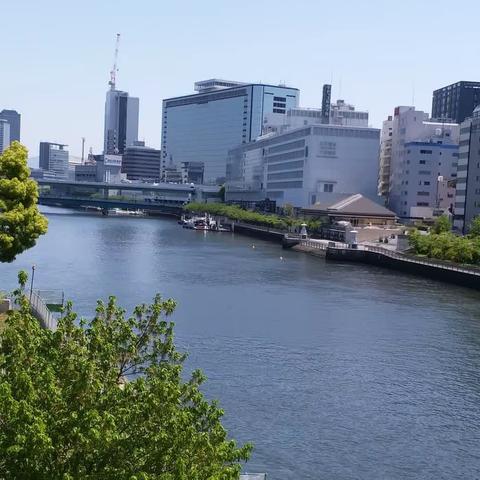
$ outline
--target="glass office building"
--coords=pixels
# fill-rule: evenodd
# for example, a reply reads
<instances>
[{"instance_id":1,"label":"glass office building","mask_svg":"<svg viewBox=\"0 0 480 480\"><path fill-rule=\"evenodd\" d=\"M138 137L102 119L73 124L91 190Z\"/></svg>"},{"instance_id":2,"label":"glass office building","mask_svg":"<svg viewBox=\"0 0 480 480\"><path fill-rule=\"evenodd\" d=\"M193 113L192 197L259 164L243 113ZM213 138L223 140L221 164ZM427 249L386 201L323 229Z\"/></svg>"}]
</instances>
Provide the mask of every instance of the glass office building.
<instances>
[{"instance_id":1,"label":"glass office building","mask_svg":"<svg viewBox=\"0 0 480 480\"><path fill-rule=\"evenodd\" d=\"M283 125L288 110L298 106L299 98L299 90L295 88L258 84L248 84L222 80L213 79L195 83L196 94L163 100L162 151L162 168L166 168L186 162L202 162L204 166L204 178L206 183L223 183L226 173L228 151L237 146L254 140L261 135L267 125Z\"/></svg>"}]
</instances>

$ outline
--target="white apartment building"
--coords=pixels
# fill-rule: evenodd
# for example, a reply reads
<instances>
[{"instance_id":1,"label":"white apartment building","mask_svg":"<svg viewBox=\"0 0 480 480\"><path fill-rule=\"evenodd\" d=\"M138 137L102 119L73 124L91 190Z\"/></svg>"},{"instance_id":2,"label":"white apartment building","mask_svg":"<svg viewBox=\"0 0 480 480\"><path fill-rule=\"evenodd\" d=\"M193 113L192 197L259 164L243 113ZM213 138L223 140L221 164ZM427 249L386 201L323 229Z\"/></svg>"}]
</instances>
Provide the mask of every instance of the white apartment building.
<instances>
[{"instance_id":1,"label":"white apartment building","mask_svg":"<svg viewBox=\"0 0 480 480\"><path fill-rule=\"evenodd\" d=\"M459 124L440 122L428 118L428 114L422 111L418 111L413 107L406 107L402 106L395 109L392 126L392 145L389 188L388 193L388 207L394 211L399 217L419 217L432 216L435 209L453 209L454 200L452 192L445 198L440 195L443 182L456 178L458 161L459 129Z\"/></svg>"},{"instance_id":2,"label":"white apartment building","mask_svg":"<svg viewBox=\"0 0 480 480\"><path fill-rule=\"evenodd\" d=\"M359 193L373 200L377 200L377 179L380 130L366 127L355 127L328 125L312 125L286 131L280 134L273 134L262 137L257 140L230 150L227 165L226 199L234 199L257 200L267 198L276 201L279 206L289 203L297 207L307 207L316 203L319 198L329 194Z\"/></svg>"},{"instance_id":3,"label":"white apartment building","mask_svg":"<svg viewBox=\"0 0 480 480\"><path fill-rule=\"evenodd\" d=\"M392 142L393 120L392 116L389 116L383 123L380 138L380 150L379 167L378 190L378 194L383 197L387 197L389 191L390 173L392 150Z\"/></svg>"}]
</instances>

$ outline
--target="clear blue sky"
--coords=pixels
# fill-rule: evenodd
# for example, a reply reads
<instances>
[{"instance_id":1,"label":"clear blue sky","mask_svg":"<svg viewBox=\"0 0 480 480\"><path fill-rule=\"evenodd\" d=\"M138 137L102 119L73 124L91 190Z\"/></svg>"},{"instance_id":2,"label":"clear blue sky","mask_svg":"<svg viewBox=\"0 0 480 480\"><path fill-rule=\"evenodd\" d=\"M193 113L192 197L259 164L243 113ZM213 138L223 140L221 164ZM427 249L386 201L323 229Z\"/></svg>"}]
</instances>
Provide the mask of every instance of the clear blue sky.
<instances>
[{"instance_id":1,"label":"clear blue sky","mask_svg":"<svg viewBox=\"0 0 480 480\"><path fill-rule=\"evenodd\" d=\"M0 5L1 33L0 108L13 108L22 113L22 139L34 156L38 155L38 142L42 140L68 143L72 154L80 155L82 135L96 152L102 148L104 98L113 58L115 33L122 33L117 87L140 98L140 137L153 146L160 147L162 98L191 93L194 81L215 77L244 81L284 82L301 90L301 106L320 107L322 84L333 80L333 99L340 97L370 112L371 125L378 126L396 105L411 105L414 85L416 106L427 111L431 109L431 94L434 89L459 80L480 80L480 59L479 1L411 0L392 2L377 0L356 0L236 1L83 0L79 1L39 0L1 0Z\"/></svg>"}]
</instances>

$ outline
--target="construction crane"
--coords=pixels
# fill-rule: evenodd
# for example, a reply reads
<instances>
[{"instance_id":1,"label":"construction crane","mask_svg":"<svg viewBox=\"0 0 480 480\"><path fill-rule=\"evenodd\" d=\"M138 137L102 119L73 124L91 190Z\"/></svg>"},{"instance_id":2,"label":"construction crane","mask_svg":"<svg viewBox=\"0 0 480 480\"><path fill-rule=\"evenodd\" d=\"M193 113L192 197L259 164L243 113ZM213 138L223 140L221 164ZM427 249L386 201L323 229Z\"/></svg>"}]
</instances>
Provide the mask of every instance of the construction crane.
<instances>
[{"instance_id":1,"label":"construction crane","mask_svg":"<svg viewBox=\"0 0 480 480\"><path fill-rule=\"evenodd\" d=\"M118 70L117 65L119 47L120 35L118 32L116 35L116 40L114 57L114 61L112 70L110 72L110 79L109 84L111 88L111 90L115 90L116 86L116 74Z\"/></svg>"}]
</instances>

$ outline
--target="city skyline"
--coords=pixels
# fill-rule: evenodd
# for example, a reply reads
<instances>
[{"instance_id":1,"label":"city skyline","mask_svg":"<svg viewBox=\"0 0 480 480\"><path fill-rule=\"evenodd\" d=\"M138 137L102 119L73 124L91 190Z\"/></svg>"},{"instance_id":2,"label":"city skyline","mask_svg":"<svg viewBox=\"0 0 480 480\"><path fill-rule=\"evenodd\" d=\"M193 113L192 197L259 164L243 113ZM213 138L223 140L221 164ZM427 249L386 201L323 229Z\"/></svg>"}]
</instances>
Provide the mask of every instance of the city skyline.
<instances>
[{"instance_id":1,"label":"city skyline","mask_svg":"<svg viewBox=\"0 0 480 480\"><path fill-rule=\"evenodd\" d=\"M377 0L360 5L348 0L340 9L334 5L310 1L298 2L294 8L285 2L277 2L274 6L245 1L242 5L227 5L214 0L208 10L193 2L184 2L180 5L160 5L146 0L142 8L132 12L126 2L97 4L89 0L76 7L52 0L39 4L28 0L3 6L3 13L9 18L18 18L19 22L9 22L4 27L6 71L0 79L0 108L14 109L22 114L22 140L30 150L30 157L35 156L40 141L49 140L68 144L72 155L81 156L81 137L86 137L86 151L91 146L96 153L102 150L104 100L113 61L115 34L121 33L117 88L140 98L139 139L156 148L160 148L162 100L192 92L195 81L213 78L274 84L284 83L300 90L300 106L320 108L323 83L332 83L332 101L341 98L370 113L370 124L378 129L396 105L412 105L430 113L433 90L460 80L476 81L480 77L472 59L475 53L476 17L461 14L476 5L470 0L454 11L446 1L435 2L435 8L409 0L389 11ZM446 41L437 34L439 25L461 24L462 43L472 45L472 55L462 55L457 43ZM459 27L454 27L451 35L460 34Z\"/></svg>"}]
</instances>

